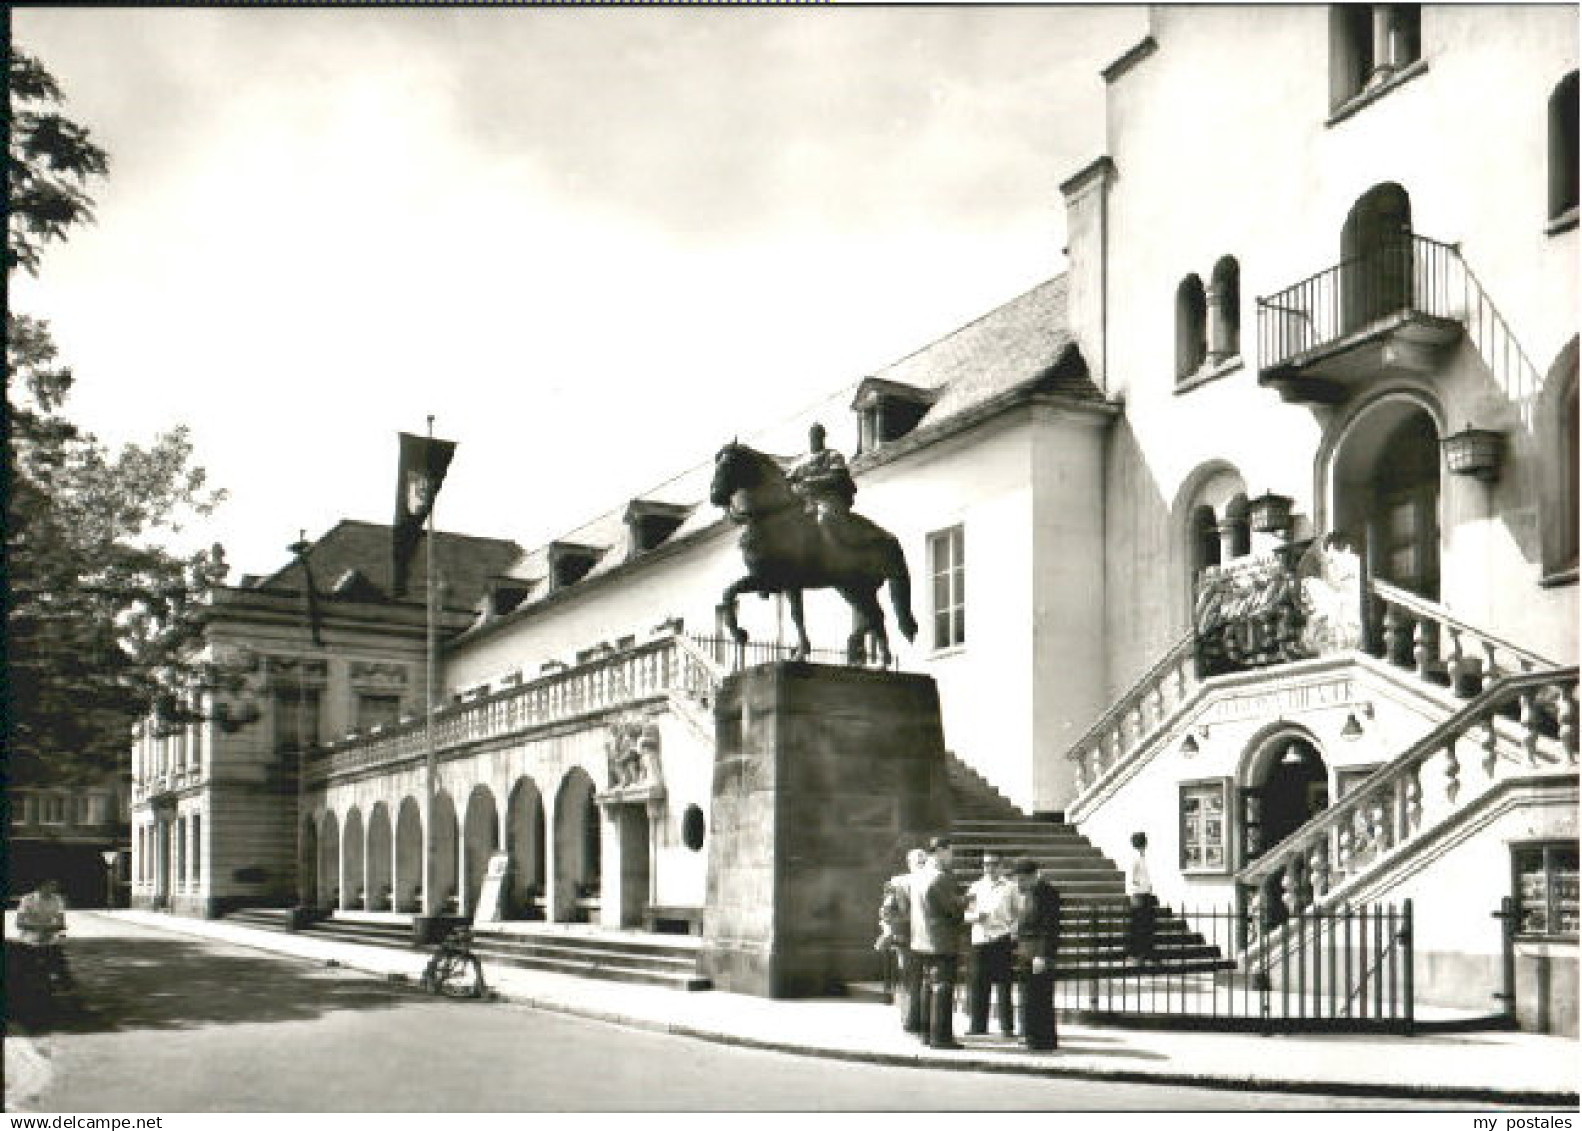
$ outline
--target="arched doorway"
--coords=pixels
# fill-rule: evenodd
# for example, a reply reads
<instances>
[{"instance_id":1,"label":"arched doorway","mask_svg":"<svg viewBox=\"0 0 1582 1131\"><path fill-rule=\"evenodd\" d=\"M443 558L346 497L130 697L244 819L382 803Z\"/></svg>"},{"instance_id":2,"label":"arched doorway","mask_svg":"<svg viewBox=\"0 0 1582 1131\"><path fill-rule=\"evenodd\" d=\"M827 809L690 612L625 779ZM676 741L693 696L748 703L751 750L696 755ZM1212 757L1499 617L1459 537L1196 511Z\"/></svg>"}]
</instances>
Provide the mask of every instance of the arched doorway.
<instances>
[{"instance_id":1,"label":"arched doorway","mask_svg":"<svg viewBox=\"0 0 1582 1131\"><path fill-rule=\"evenodd\" d=\"M554 811L555 835L555 897L554 918L558 921L576 921L591 918L602 889L600 830L600 814L594 798L596 790L592 779L584 770L575 767L566 774L557 793Z\"/></svg>"},{"instance_id":2,"label":"arched doorway","mask_svg":"<svg viewBox=\"0 0 1582 1131\"><path fill-rule=\"evenodd\" d=\"M363 905L365 874L365 847L362 817L359 809L353 807L347 814L343 839L344 868L342 872L344 882L339 906L343 909L361 909Z\"/></svg>"},{"instance_id":3,"label":"arched doorway","mask_svg":"<svg viewBox=\"0 0 1582 1131\"><path fill-rule=\"evenodd\" d=\"M507 848L510 858L506 915L510 918L538 919L543 916L543 901L545 897L545 817L542 797L535 783L525 776L517 782L508 800Z\"/></svg>"},{"instance_id":4,"label":"arched doorway","mask_svg":"<svg viewBox=\"0 0 1582 1131\"><path fill-rule=\"evenodd\" d=\"M1240 813L1243 864L1258 859L1327 808L1330 802L1329 770L1319 747L1306 733L1292 729L1280 729L1259 742L1247 762L1242 781ZM1284 921L1284 876L1278 872L1267 880L1265 893L1266 925ZM1295 892L1299 907L1310 901L1310 891ZM1298 877L1298 883L1305 883L1305 877Z\"/></svg>"},{"instance_id":5,"label":"arched doorway","mask_svg":"<svg viewBox=\"0 0 1582 1131\"><path fill-rule=\"evenodd\" d=\"M464 901L462 913L474 917L478 912L478 901L490 857L498 846L499 840L497 807L492 793L486 785L474 786L469 796L464 820L463 843Z\"/></svg>"},{"instance_id":6,"label":"arched doorway","mask_svg":"<svg viewBox=\"0 0 1582 1131\"><path fill-rule=\"evenodd\" d=\"M370 813L367 834L367 908L374 911L391 911L393 853L392 830L388 806L382 801L375 804Z\"/></svg>"},{"instance_id":7,"label":"arched doorway","mask_svg":"<svg viewBox=\"0 0 1582 1131\"><path fill-rule=\"evenodd\" d=\"M1342 278L1342 332L1350 332L1411 306L1413 288L1410 198L1402 186L1393 182L1376 185L1359 198L1348 215L1341 234Z\"/></svg>"},{"instance_id":8,"label":"arched doorway","mask_svg":"<svg viewBox=\"0 0 1582 1131\"><path fill-rule=\"evenodd\" d=\"M456 900L458 892L458 824L455 806L448 792L441 791L435 794L433 805L433 830L432 871L429 881L433 886L431 908L435 914L446 914L452 911L446 904Z\"/></svg>"},{"instance_id":9,"label":"arched doorway","mask_svg":"<svg viewBox=\"0 0 1582 1131\"><path fill-rule=\"evenodd\" d=\"M338 906L340 890L340 847L339 822L333 811L324 813L320 832L319 853L319 898L316 906L330 911Z\"/></svg>"},{"instance_id":10,"label":"arched doorway","mask_svg":"<svg viewBox=\"0 0 1582 1131\"><path fill-rule=\"evenodd\" d=\"M1333 529L1361 551L1371 576L1432 600L1440 597L1440 460L1437 424L1422 405L1411 399L1394 398L1367 409L1348 429L1332 463Z\"/></svg>"},{"instance_id":11,"label":"arched doorway","mask_svg":"<svg viewBox=\"0 0 1582 1131\"><path fill-rule=\"evenodd\" d=\"M397 820L394 864L393 909L404 912L420 911L423 861L423 833L421 812L417 800L407 796L400 803Z\"/></svg>"}]
</instances>

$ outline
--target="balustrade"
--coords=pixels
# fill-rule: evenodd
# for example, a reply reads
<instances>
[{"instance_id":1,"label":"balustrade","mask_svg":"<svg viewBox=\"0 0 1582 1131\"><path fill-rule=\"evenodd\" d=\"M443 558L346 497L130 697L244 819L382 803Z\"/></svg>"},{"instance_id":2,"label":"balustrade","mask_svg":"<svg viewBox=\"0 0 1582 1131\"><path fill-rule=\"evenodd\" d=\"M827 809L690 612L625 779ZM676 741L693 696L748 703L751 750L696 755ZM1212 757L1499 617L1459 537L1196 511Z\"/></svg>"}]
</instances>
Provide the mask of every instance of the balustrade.
<instances>
[{"instance_id":1,"label":"balustrade","mask_svg":"<svg viewBox=\"0 0 1582 1131\"><path fill-rule=\"evenodd\" d=\"M1299 912L1310 902L1343 893L1347 883L1397 853L1433 823L1426 819L1430 799L1435 814L1448 814L1481 795L1502 776L1501 771L1525 772L1550 766L1571 770L1579 763L1575 727L1577 667L1531 671L1509 676L1486 690L1336 802L1240 872L1236 881L1247 892L1266 890L1301 896L1298 904L1285 909ZM1481 790L1466 791L1457 744L1464 739L1483 749ZM1441 757L1442 782L1435 796L1425 798L1427 763Z\"/></svg>"},{"instance_id":2,"label":"balustrade","mask_svg":"<svg viewBox=\"0 0 1582 1131\"><path fill-rule=\"evenodd\" d=\"M1166 720L1196 686L1193 634L1180 641L1095 723L1071 748L1067 756L1074 763L1077 788L1081 794L1097 785L1099 781L1153 737Z\"/></svg>"},{"instance_id":3,"label":"balustrade","mask_svg":"<svg viewBox=\"0 0 1582 1131\"><path fill-rule=\"evenodd\" d=\"M1397 667L1415 671L1423 680L1449 687L1460 698L1470 698L1486 690L1503 677L1551 668L1555 665L1536 654L1474 628L1452 617L1442 606L1376 579L1371 585L1369 652Z\"/></svg>"},{"instance_id":4,"label":"balustrade","mask_svg":"<svg viewBox=\"0 0 1582 1131\"><path fill-rule=\"evenodd\" d=\"M432 720L435 750L443 750L513 734L633 702L677 693L697 702L709 702L724 674L701 647L685 637L673 636L650 641L624 653L607 654L574 668L552 672L537 680L500 691L489 697L448 706L436 711ZM420 758L426 749L426 730L422 719L410 720L389 731L332 745L306 767L310 780L322 780L331 775Z\"/></svg>"}]
</instances>

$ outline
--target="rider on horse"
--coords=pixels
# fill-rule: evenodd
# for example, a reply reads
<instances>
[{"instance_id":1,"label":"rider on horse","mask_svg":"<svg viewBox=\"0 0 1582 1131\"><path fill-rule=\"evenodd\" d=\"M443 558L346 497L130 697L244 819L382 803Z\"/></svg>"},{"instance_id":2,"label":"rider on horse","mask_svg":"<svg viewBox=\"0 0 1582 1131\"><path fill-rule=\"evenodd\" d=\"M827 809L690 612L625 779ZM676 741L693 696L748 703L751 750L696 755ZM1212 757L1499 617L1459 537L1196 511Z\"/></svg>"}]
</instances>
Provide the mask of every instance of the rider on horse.
<instances>
[{"instance_id":1,"label":"rider on horse","mask_svg":"<svg viewBox=\"0 0 1582 1131\"><path fill-rule=\"evenodd\" d=\"M853 535L851 509L856 492L856 486L844 457L838 451L825 447L826 431L822 424L814 423L809 430L809 453L798 461L788 474L792 487L804 501L807 508L815 517L826 537L850 543Z\"/></svg>"}]
</instances>

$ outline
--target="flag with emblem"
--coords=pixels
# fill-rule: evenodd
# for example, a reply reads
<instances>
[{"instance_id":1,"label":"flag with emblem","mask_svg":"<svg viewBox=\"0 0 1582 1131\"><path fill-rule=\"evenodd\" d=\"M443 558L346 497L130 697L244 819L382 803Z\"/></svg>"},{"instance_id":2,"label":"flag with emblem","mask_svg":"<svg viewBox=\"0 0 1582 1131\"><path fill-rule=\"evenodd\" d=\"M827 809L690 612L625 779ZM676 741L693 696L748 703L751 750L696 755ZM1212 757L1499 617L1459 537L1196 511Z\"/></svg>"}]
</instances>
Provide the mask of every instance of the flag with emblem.
<instances>
[{"instance_id":1,"label":"flag with emblem","mask_svg":"<svg viewBox=\"0 0 1582 1131\"><path fill-rule=\"evenodd\" d=\"M456 446L455 442L404 433L399 433L399 466L394 520L392 530L392 597L406 596L410 568L438 491L443 482Z\"/></svg>"}]
</instances>

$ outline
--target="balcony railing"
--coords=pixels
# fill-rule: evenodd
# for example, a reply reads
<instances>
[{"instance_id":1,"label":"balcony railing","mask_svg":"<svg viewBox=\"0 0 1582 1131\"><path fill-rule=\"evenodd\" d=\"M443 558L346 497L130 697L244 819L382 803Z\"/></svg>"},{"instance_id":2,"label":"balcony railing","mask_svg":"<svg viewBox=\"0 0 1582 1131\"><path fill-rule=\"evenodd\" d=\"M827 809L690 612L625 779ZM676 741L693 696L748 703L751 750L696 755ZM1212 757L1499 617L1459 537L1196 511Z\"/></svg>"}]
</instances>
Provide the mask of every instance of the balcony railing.
<instances>
[{"instance_id":1,"label":"balcony railing","mask_svg":"<svg viewBox=\"0 0 1582 1131\"><path fill-rule=\"evenodd\" d=\"M1462 255L1459 247L1410 233L1403 238L1337 264L1275 294L1258 299L1260 367L1264 374L1301 365L1306 357L1395 317L1410 313L1458 323L1510 403L1516 407L1524 422L1531 426L1541 378L1509 326Z\"/></svg>"},{"instance_id":2,"label":"balcony railing","mask_svg":"<svg viewBox=\"0 0 1582 1131\"><path fill-rule=\"evenodd\" d=\"M669 635L595 657L573 667L547 674L532 681L438 709L433 716L433 746L439 752L489 739L517 735L541 727L675 695L707 708L725 674L752 665L790 658L791 648L766 642L741 645L729 639ZM422 719L408 719L397 725L334 742L310 757L305 773L309 782L321 782L330 776L422 758L427 750L427 733ZM815 662L839 662L833 653L814 653Z\"/></svg>"},{"instance_id":3,"label":"balcony railing","mask_svg":"<svg viewBox=\"0 0 1582 1131\"><path fill-rule=\"evenodd\" d=\"M1467 312L1467 273L1455 247L1418 235L1408 235L1319 272L1271 296L1258 299L1260 362L1265 371L1276 369L1309 352L1321 349L1395 315L1412 312L1449 320L1464 320Z\"/></svg>"}]
</instances>

